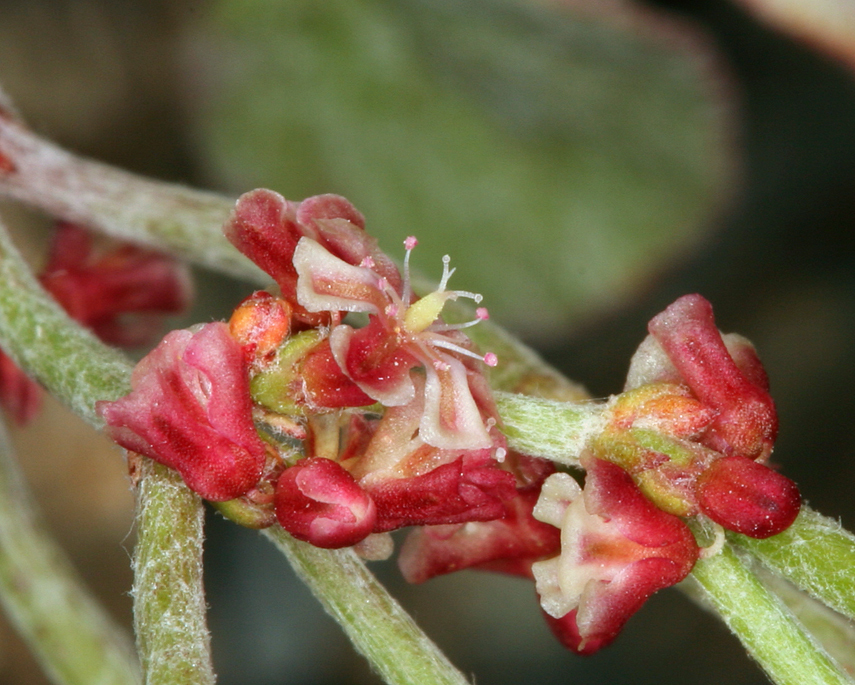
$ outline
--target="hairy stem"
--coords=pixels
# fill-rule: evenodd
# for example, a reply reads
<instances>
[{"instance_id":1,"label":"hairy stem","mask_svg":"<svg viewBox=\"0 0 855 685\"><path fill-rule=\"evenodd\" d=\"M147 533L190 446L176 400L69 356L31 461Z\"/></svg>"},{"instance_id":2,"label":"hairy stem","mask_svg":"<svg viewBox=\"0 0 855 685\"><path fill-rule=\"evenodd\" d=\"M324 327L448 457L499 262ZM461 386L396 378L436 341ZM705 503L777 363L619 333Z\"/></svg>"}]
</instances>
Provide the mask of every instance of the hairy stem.
<instances>
[{"instance_id":1,"label":"hairy stem","mask_svg":"<svg viewBox=\"0 0 855 685\"><path fill-rule=\"evenodd\" d=\"M500 392L495 395L499 413L503 422L503 431L507 437L509 446L523 453L546 458L568 465L578 465L578 458L590 438L602 431L604 424L603 405L591 402L571 403Z\"/></svg>"},{"instance_id":2,"label":"hairy stem","mask_svg":"<svg viewBox=\"0 0 855 685\"><path fill-rule=\"evenodd\" d=\"M265 284L270 279L229 244L222 232L222 226L234 204L234 199L173 184L150 180L107 165L77 156L36 135L7 113L0 111L0 193L39 208L53 216L81 223L112 236L151 246L210 268Z\"/></svg>"},{"instance_id":3,"label":"hairy stem","mask_svg":"<svg viewBox=\"0 0 855 685\"><path fill-rule=\"evenodd\" d=\"M150 477L142 476L139 497L139 541L135 552L137 572L147 574L148 582L135 581L134 608L138 642L146 683L177 683L172 673L185 673L188 659L195 660L197 672L211 674L204 601L197 599L202 596L201 573L190 573L200 563L202 528L192 523L202 514L201 502L174 475L144 464L144 471L155 470ZM102 423L95 410L96 400L116 399L130 391L131 366L126 359L73 322L39 285L0 225L0 344L27 371L39 379L48 390L94 426L100 427ZM180 625L168 619L178 611L182 612ZM173 575L160 569L181 570ZM175 531L171 546L169 531ZM185 639L194 635L195 643ZM181 641L181 649L174 648Z\"/></svg>"},{"instance_id":4,"label":"hairy stem","mask_svg":"<svg viewBox=\"0 0 855 685\"><path fill-rule=\"evenodd\" d=\"M4 425L0 422L0 599L7 614L53 682L65 685L134 685L140 681L139 669L130 640L105 612L85 587L65 554L45 531L32 508L26 485L17 467Z\"/></svg>"},{"instance_id":5,"label":"hairy stem","mask_svg":"<svg viewBox=\"0 0 855 685\"><path fill-rule=\"evenodd\" d=\"M732 540L741 547L750 552L768 568L786 578L830 607L850 618L855 620L855 550L855 537L838 523L804 506L792 527L779 534L763 541L736 534L731 535Z\"/></svg>"},{"instance_id":6,"label":"hairy stem","mask_svg":"<svg viewBox=\"0 0 855 685\"><path fill-rule=\"evenodd\" d=\"M718 612L749 653L777 685L852 685L853 681L842 672L823 649L795 620L781 600L767 590L759 580L739 559L730 547L726 546L720 554L697 562L688 582L698 583L702 598Z\"/></svg>"},{"instance_id":7,"label":"hairy stem","mask_svg":"<svg viewBox=\"0 0 855 685\"><path fill-rule=\"evenodd\" d=\"M391 685L462 685L468 682L389 594L352 550L322 550L294 539L277 525L263 532L281 550L327 611L344 629L357 649L369 660L380 675Z\"/></svg>"},{"instance_id":8,"label":"hairy stem","mask_svg":"<svg viewBox=\"0 0 855 685\"><path fill-rule=\"evenodd\" d=\"M210 639L205 619L206 608L202 580L203 571L202 552L204 511L199 498L186 487L178 473L147 459L139 459L141 475L137 488L138 539L134 555L134 625L147 685L211 685L215 681L210 655Z\"/></svg>"}]
</instances>

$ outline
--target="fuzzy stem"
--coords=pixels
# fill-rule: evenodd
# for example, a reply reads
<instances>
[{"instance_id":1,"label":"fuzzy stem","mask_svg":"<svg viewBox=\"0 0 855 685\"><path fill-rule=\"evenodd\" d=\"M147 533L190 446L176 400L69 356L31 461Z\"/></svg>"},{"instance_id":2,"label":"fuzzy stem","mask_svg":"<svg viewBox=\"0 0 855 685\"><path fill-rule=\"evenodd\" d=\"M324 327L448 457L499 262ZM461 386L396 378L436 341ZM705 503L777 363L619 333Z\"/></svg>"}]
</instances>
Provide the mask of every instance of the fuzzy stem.
<instances>
[{"instance_id":1,"label":"fuzzy stem","mask_svg":"<svg viewBox=\"0 0 855 685\"><path fill-rule=\"evenodd\" d=\"M357 649L369 660L380 675L391 685L462 685L468 682L389 594L352 550L322 550L294 539L276 525L263 533L281 550L327 611L344 629Z\"/></svg>"},{"instance_id":2,"label":"fuzzy stem","mask_svg":"<svg viewBox=\"0 0 855 685\"><path fill-rule=\"evenodd\" d=\"M70 319L65 312L41 287L11 241L5 228L0 221L0 346L15 362L38 380L55 396L65 403L77 414L96 427L104 425L93 409L96 399L116 399L129 391L130 364L125 357L102 343Z\"/></svg>"},{"instance_id":3,"label":"fuzzy stem","mask_svg":"<svg viewBox=\"0 0 855 685\"><path fill-rule=\"evenodd\" d=\"M52 681L64 685L133 685L141 680L131 641L105 612L85 587L65 554L45 531L34 511L25 484L16 464L4 425L0 420L0 599L8 616L21 634Z\"/></svg>"},{"instance_id":4,"label":"fuzzy stem","mask_svg":"<svg viewBox=\"0 0 855 685\"><path fill-rule=\"evenodd\" d=\"M794 619L791 613L779 599L767 590L755 575L742 563L727 545L720 554L698 561L690 577L702 590L702 596L722 617L727 625L738 637L748 652L778 685L852 685L853 681L840 671L825 651Z\"/></svg>"},{"instance_id":5,"label":"fuzzy stem","mask_svg":"<svg viewBox=\"0 0 855 685\"><path fill-rule=\"evenodd\" d=\"M855 571L855 537L836 521L823 516L804 506L792 527L775 536L762 541L735 534L731 536L733 541L756 556L766 567L788 579L813 596L851 619L855 619Z\"/></svg>"},{"instance_id":6,"label":"fuzzy stem","mask_svg":"<svg viewBox=\"0 0 855 685\"><path fill-rule=\"evenodd\" d=\"M811 633L850 676L855 676L855 624L779 576L775 575L771 572L760 569L758 574L766 586L781 599L804 627Z\"/></svg>"},{"instance_id":7,"label":"fuzzy stem","mask_svg":"<svg viewBox=\"0 0 855 685\"><path fill-rule=\"evenodd\" d=\"M154 475L142 479L139 498L140 520L136 567L148 582L135 581L134 608L140 657L147 683L175 683L173 673L185 673L188 660L192 660L197 673L211 674L211 669L201 585L201 573L191 571L200 564L201 526L194 523L201 514L201 503L173 473L159 473L156 468ZM131 366L126 359L73 322L39 285L0 225L0 344L24 369L38 378L48 390L94 426L99 427L103 424L95 411L95 401L102 399L115 399L129 393ZM184 611L181 624L169 620L175 610ZM197 642L186 639L190 634Z\"/></svg>"},{"instance_id":8,"label":"fuzzy stem","mask_svg":"<svg viewBox=\"0 0 855 685\"><path fill-rule=\"evenodd\" d=\"M503 422L503 431L508 438L509 446L526 454L547 458L568 465L577 465L579 455L589 440L604 429L605 421L602 404L590 402L574 403L563 402L507 393L499 392L495 394L499 413Z\"/></svg>"},{"instance_id":9,"label":"fuzzy stem","mask_svg":"<svg viewBox=\"0 0 855 685\"><path fill-rule=\"evenodd\" d=\"M231 275L266 284L270 279L228 243L221 229L234 204L234 199L173 184L150 180L107 165L77 156L34 134L17 120L0 109L0 193L37 207L54 216L77 222L115 237L147 245Z\"/></svg>"},{"instance_id":10,"label":"fuzzy stem","mask_svg":"<svg viewBox=\"0 0 855 685\"><path fill-rule=\"evenodd\" d=\"M211 685L215 679L210 657L210 639L205 619L206 608L202 580L203 569L202 554L204 510L198 497L186 487L178 473L147 459L141 459L141 477L137 486L139 531L134 557L134 625L147 685Z\"/></svg>"}]
</instances>

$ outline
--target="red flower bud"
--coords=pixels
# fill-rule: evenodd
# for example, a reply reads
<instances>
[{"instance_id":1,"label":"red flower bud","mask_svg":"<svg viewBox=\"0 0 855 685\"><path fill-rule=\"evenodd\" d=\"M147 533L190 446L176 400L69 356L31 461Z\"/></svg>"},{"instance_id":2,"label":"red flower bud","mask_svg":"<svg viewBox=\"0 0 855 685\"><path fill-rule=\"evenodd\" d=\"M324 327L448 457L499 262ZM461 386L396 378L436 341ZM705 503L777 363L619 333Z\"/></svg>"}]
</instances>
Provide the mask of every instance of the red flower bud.
<instances>
[{"instance_id":1,"label":"red flower bud","mask_svg":"<svg viewBox=\"0 0 855 685\"><path fill-rule=\"evenodd\" d=\"M734 456L716 460L700 477L698 483L698 498L701 511L714 521L726 528L753 538L763 539L781 532L789 527L798 515L801 503L799 490L791 480L764 465L744 457Z\"/></svg>"},{"instance_id":2,"label":"red flower bud","mask_svg":"<svg viewBox=\"0 0 855 685\"><path fill-rule=\"evenodd\" d=\"M189 487L206 499L216 501L230 500L246 493L259 481L266 458L266 448L254 428L245 361L241 347L230 335L226 324L218 322L204 325L198 329L173 331L136 366L131 378L132 393L114 402L97 402L96 409L107 424L107 434L120 445L179 471Z\"/></svg>"},{"instance_id":3,"label":"red flower bud","mask_svg":"<svg viewBox=\"0 0 855 685\"><path fill-rule=\"evenodd\" d=\"M376 518L376 508L371 498L357 483L350 474L336 462L322 457L305 458L284 471L277 482L275 490L275 509L280 525L294 537L322 548L338 548L351 546L361 541L374 530Z\"/></svg>"}]
</instances>

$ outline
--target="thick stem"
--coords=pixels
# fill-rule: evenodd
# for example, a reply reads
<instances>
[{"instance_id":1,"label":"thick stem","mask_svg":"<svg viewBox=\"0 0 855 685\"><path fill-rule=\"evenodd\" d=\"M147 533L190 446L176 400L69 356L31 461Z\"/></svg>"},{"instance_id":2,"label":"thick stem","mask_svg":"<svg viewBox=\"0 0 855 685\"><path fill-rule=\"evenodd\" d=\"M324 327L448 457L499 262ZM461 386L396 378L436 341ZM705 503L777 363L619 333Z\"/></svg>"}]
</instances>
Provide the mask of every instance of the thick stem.
<instances>
[{"instance_id":1,"label":"thick stem","mask_svg":"<svg viewBox=\"0 0 855 685\"><path fill-rule=\"evenodd\" d=\"M7 113L0 112L0 193L37 207L54 216L81 223L109 235L158 248L201 265L263 284L271 280L227 242L221 229L234 203L233 199L172 184L149 180L107 165L76 156L36 135Z\"/></svg>"},{"instance_id":2,"label":"thick stem","mask_svg":"<svg viewBox=\"0 0 855 685\"><path fill-rule=\"evenodd\" d=\"M823 516L803 505L799 516L791 527L778 535L762 540L734 534L732 540L758 558L765 566L789 580L830 607L855 620L855 546L855 537L836 521Z\"/></svg>"},{"instance_id":3,"label":"thick stem","mask_svg":"<svg viewBox=\"0 0 855 685\"><path fill-rule=\"evenodd\" d=\"M201 504L174 473L144 463L139 496L139 540L136 550L136 568L145 581L135 580L135 621L146 683L176 682L172 673L187 674L187 652L193 653L194 673L207 674L209 679L192 682L212 682L209 650L200 572L191 571L201 563ZM38 284L0 225L0 344L20 364L43 383L48 390L97 428L103 424L95 411L95 401L103 399L115 399L129 392L131 367L128 361L72 321ZM179 641L188 641L182 650L174 650ZM148 470L156 471L151 477L145 477ZM180 614L180 621L167 620Z\"/></svg>"},{"instance_id":4,"label":"thick stem","mask_svg":"<svg viewBox=\"0 0 855 685\"><path fill-rule=\"evenodd\" d=\"M591 402L571 403L544 399L521 395L500 392L495 394L500 416L503 422L503 431L508 439L509 446L523 453L546 458L568 465L577 465L579 456L590 439L602 431L605 424L603 405Z\"/></svg>"},{"instance_id":5,"label":"thick stem","mask_svg":"<svg viewBox=\"0 0 855 685\"><path fill-rule=\"evenodd\" d=\"M687 583L695 582L700 586L702 598L718 612L749 653L777 685L852 685L853 681L842 672L823 649L794 619L791 613L779 599L767 590L754 574L742 563L727 545L720 554L698 561Z\"/></svg>"},{"instance_id":6,"label":"thick stem","mask_svg":"<svg viewBox=\"0 0 855 685\"><path fill-rule=\"evenodd\" d=\"M20 366L42 383L49 391L92 425L100 427L103 423L94 411L94 402L99 399L115 399L129 392L130 364L125 357L102 343L75 323L41 287L8 236L5 226L0 221L0 346Z\"/></svg>"},{"instance_id":7,"label":"thick stem","mask_svg":"<svg viewBox=\"0 0 855 685\"><path fill-rule=\"evenodd\" d=\"M133 685L141 680L131 641L105 612L82 583L67 557L44 530L31 505L26 486L17 467L4 426L0 420L0 599L7 614L53 682L65 685Z\"/></svg>"},{"instance_id":8,"label":"thick stem","mask_svg":"<svg viewBox=\"0 0 855 685\"><path fill-rule=\"evenodd\" d=\"M357 649L369 660L380 675L391 685L463 685L468 682L374 577L352 550L322 550L294 539L276 525L263 533L281 550L327 611L344 629Z\"/></svg>"},{"instance_id":9,"label":"thick stem","mask_svg":"<svg viewBox=\"0 0 855 685\"><path fill-rule=\"evenodd\" d=\"M202 579L203 572L202 553L204 511L199 498L186 487L178 473L147 459L140 459L140 479L137 487L138 503L138 537L134 557L134 624L146 685L212 685L215 680L210 655L210 639L205 618L206 608Z\"/></svg>"}]
</instances>

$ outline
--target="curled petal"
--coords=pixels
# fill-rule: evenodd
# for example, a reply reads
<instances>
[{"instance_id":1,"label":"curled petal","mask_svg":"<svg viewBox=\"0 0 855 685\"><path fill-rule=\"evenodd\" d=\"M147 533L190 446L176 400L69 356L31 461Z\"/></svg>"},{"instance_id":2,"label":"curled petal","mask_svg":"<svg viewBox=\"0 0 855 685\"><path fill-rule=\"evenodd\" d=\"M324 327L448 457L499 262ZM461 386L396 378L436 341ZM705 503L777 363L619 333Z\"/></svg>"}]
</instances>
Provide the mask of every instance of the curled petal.
<instances>
[{"instance_id":1,"label":"curled petal","mask_svg":"<svg viewBox=\"0 0 855 685\"><path fill-rule=\"evenodd\" d=\"M438 467L421 476L380 480L374 479L365 487L377 505L377 523L374 532L384 532L411 525L430 525L485 521L502 517L505 512L505 503L515 495L514 477L509 473L498 469L495 460L485 453L469 453L452 462Z\"/></svg>"},{"instance_id":2,"label":"curled petal","mask_svg":"<svg viewBox=\"0 0 855 685\"><path fill-rule=\"evenodd\" d=\"M733 456L717 460L700 476L698 484L698 497L701 511L714 521L726 528L754 538L763 539L786 530L796 518L801 506L800 493L794 482L765 465L744 457Z\"/></svg>"},{"instance_id":3,"label":"curled petal","mask_svg":"<svg viewBox=\"0 0 855 685\"><path fill-rule=\"evenodd\" d=\"M380 313L388 302L378 283L378 276L368 269L350 264L332 254L317 242L308 238L303 238L297 245L293 255L293 265L298 276L296 288L296 299L308 312L337 311Z\"/></svg>"},{"instance_id":4,"label":"curled petal","mask_svg":"<svg viewBox=\"0 0 855 685\"><path fill-rule=\"evenodd\" d=\"M136 366L131 378L132 393L114 402L100 402L95 406L107 425L107 433L121 446L149 457L179 471L189 487L206 499L217 501L229 500L244 494L258 482L266 459L266 448L254 429L245 361L241 347L230 335L225 323L210 323L195 330L173 331Z\"/></svg>"},{"instance_id":5,"label":"curled petal","mask_svg":"<svg viewBox=\"0 0 855 685\"><path fill-rule=\"evenodd\" d=\"M277 482L275 490L275 511L281 526L296 538L323 548L338 548L352 546L367 537L375 528L376 508L371 498L339 464L329 459L317 457L304 459L284 471Z\"/></svg>"},{"instance_id":6,"label":"curled petal","mask_svg":"<svg viewBox=\"0 0 855 685\"><path fill-rule=\"evenodd\" d=\"M442 449L482 449L492 446L492 440L485 426L483 418L470 389L469 374L464 363L448 355L441 355L434 363L426 359L425 368L426 377L425 390L425 410L420 425L420 436L426 443Z\"/></svg>"},{"instance_id":7,"label":"curled petal","mask_svg":"<svg viewBox=\"0 0 855 685\"><path fill-rule=\"evenodd\" d=\"M711 304L699 295L687 295L677 300L648 324L650 331L682 378L699 400L718 412L702 441L710 447L726 455L738 455L763 460L769 456L777 433L777 414L771 397L743 373L732 358L715 324Z\"/></svg>"},{"instance_id":8,"label":"curled petal","mask_svg":"<svg viewBox=\"0 0 855 685\"><path fill-rule=\"evenodd\" d=\"M224 234L234 246L274 279L281 289L284 298L290 300L295 298L297 276L292 261L297 243L306 232L297 224L296 217L297 205L287 200L276 192L265 189L257 189L241 195L224 227Z\"/></svg>"},{"instance_id":9,"label":"curled petal","mask_svg":"<svg viewBox=\"0 0 855 685\"><path fill-rule=\"evenodd\" d=\"M398 344L395 336L390 336L380 319L373 317L368 325L356 331L347 325L339 325L331 332L329 340L330 347L340 368L366 394L387 407L406 405L413 400L415 392L409 371L420 362Z\"/></svg>"}]
</instances>

